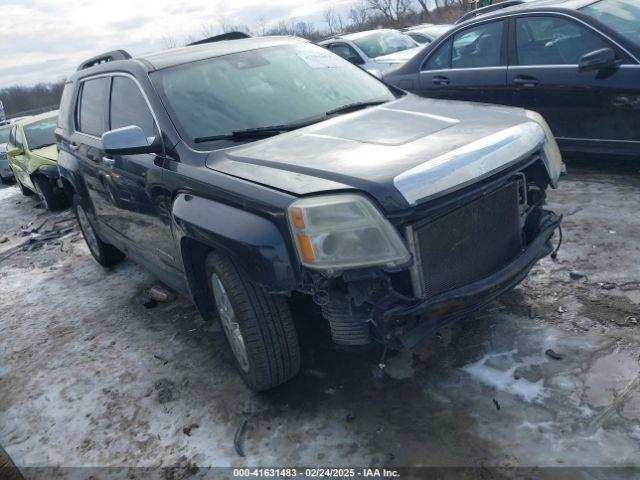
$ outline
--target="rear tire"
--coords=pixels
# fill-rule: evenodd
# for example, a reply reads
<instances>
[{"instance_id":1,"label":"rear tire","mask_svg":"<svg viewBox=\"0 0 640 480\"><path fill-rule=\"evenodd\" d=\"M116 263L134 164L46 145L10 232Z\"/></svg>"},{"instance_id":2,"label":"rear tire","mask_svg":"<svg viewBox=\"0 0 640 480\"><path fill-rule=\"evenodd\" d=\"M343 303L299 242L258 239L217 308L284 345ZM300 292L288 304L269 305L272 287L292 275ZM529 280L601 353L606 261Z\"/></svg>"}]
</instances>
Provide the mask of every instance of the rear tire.
<instances>
[{"instance_id":1,"label":"rear tire","mask_svg":"<svg viewBox=\"0 0 640 480\"><path fill-rule=\"evenodd\" d=\"M73 209L84 238L87 245L92 255L97 262L104 267L110 267L116 265L125 258L125 254L112 245L108 244L101 240L86 210L81 201L80 197L76 194L73 198Z\"/></svg>"},{"instance_id":2,"label":"rear tire","mask_svg":"<svg viewBox=\"0 0 640 480\"><path fill-rule=\"evenodd\" d=\"M35 175L32 179L34 185L45 209L51 211L60 209L63 205L63 199L59 192L55 188L48 179L40 175Z\"/></svg>"},{"instance_id":3,"label":"rear tire","mask_svg":"<svg viewBox=\"0 0 640 480\"><path fill-rule=\"evenodd\" d=\"M300 349L297 335L288 305L283 297L268 294L263 288L257 285L227 257L216 252L211 252L206 259L206 270L210 290L213 295L225 336L234 356L237 369L247 385L256 392L264 391L275 387L294 377L300 369Z\"/></svg>"},{"instance_id":4,"label":"rear tire","mask_svg":"<svg viewBox=\"0 0 640 480\"><path fill-rule=\"evenodd\" d=\"M13 461L11 459L5 450L0 446L0 477L4 480L24 480L24 478Z\"/></svg>"}]
</instances>

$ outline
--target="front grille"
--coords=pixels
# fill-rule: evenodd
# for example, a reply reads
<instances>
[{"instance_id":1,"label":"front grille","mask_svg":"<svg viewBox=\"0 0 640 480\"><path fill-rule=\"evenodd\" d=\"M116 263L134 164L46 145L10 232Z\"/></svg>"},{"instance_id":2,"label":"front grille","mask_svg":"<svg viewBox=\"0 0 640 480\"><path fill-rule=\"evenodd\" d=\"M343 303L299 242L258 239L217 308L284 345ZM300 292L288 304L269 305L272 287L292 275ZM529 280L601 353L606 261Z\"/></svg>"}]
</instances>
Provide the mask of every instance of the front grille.
<instances>
[{"instance_id":1,"label":"front grille","mask_svg":"<svg viewBox=\"0 0 640 480\"><path fill-rule=\"evenodd\" d=\"M413 226L413 246L417 259L417 270L413 272L415 294L421 297L429 298L439 294L480 280L496 272L509 263L522 249L518 184L515 180L503 187L427 223Z\"/></svg>"}]
</instances>

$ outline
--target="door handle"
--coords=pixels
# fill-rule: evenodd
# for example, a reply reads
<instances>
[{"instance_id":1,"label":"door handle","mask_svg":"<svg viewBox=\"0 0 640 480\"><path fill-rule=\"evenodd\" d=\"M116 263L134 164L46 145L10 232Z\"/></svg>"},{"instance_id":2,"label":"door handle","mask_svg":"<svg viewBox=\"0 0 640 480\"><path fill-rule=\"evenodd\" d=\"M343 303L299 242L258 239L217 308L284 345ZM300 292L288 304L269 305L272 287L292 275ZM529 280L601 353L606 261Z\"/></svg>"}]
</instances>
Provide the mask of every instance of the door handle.
<instances>
[{"instance_id":1,"label":"door handle","mask_svg":"<svg viewBox=\"0 0 640 480\"><path fill-rule=\"evenodd\" d=\"M526 76L517 76L513 81L513 83L519 86L527 87L529 88L537 86L540 83L538 79L534 77Z\"/></svg>"},{"instance_id":2,"label":"door handle","mask_svg":"<svg viewBox=\"0 0 640 480\"><path fill-rule=\"evenodd\" d=\"M450 79L444 76L435 76L432 78L432 82L436 85L449 85L450 83Z\"/></svg>"},{"instance_id":3,"label":"door handle","mask_svg":"<svg viewBox=\"0 0 640 480\"><path fill-rule=\"evenodd\" d=\"M102 162L107 166L111 166L115 165L115 159L112 158L107 156L103 156L102 158Z\"/></svg>"}]
</instances>

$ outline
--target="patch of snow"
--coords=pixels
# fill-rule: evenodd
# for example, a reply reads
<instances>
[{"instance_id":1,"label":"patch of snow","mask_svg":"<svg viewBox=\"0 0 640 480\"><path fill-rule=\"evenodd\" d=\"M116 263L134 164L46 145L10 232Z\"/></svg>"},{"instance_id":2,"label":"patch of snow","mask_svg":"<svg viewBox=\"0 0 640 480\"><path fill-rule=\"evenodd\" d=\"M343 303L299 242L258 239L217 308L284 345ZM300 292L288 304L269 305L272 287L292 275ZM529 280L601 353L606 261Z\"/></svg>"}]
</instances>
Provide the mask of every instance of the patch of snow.
<instances>
[{"instance_id":1,"label":"patch of snow","mask_svg":"<svg viewBox=\"0 0 640 480\"><path fill-rule=\"evenodd\" d=\"M535 382L531 382L523 378L515 379L514 373L518 367L527 367L538 363L539 356L534 356L535 361L528 357L519 362L514 359L517 349L505 352L487 354L480 361L467 365L461 369L466 372L481 383L497 390L517 397L529 403L540 402L548 395L543 385L543 378ZM511 362L512 366L506 370L500 370L487 365L487 362L496 358L502 358Z\"/></svg>"}]
</instances>

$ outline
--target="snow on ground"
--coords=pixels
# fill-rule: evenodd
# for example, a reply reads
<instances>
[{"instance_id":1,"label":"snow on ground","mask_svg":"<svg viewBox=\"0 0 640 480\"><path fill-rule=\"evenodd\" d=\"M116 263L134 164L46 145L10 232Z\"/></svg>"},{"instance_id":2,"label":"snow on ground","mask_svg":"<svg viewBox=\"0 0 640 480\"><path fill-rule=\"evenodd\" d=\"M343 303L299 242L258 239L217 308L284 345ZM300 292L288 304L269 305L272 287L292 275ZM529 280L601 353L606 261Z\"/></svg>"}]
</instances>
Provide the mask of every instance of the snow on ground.
<instances>
[{"instance_id":1,"label":"snow on ground","mask_svg":"<svg viewBox=\"0 0 640 480\"><path fill-rule=\"evenodd\" d=\"M289 384L260 396L249 392L235 373L219 327L204 322L186 298L145 309L146 291L156 280L129 261L107 271L95 264L81 238L72 234L61 244L50 242L38 250L18 253L0 263L0 442L20 466L240 466L245 465L610 466L640 466L640 314L640 244L636 235L639 230L640 179L636 169L622 172L570 165L570 174L551 196L550 207L565 215L565 241L558 261L543 260L522 285L475 315L425 340L416 349L389 357L386 379L374 378L380 351L345 353L332 348L323 329L304 338L304 371ZM49 216L13 187L0 188L0 228L9 241L0 245L0 256L24 240L19 228ZM248 421L244 443L245 457L238 456L232 443L235 431L245 417ZM562 355L561 361L544 354L549 348ZM586 275L576 281L569 277L572 271Z\"/></svg>"}]
</instances>

